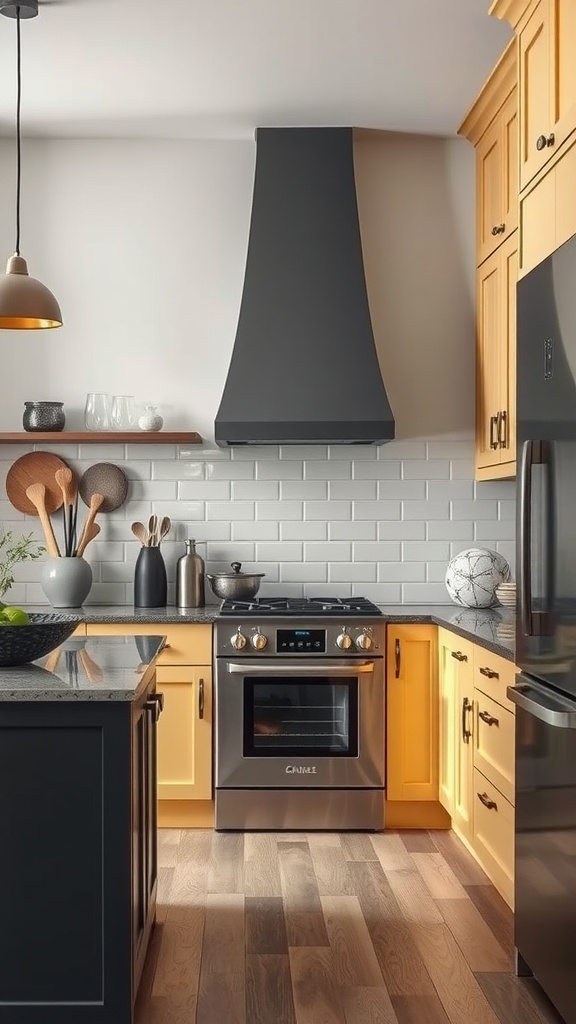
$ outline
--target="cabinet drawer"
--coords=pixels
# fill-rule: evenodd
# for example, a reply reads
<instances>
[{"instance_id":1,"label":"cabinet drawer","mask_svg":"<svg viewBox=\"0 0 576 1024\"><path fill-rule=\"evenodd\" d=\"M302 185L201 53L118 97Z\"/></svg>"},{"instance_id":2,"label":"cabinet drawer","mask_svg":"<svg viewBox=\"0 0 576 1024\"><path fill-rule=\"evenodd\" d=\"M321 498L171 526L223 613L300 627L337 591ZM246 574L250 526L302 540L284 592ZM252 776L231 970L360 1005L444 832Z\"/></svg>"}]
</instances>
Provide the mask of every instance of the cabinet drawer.
<instances>
[{"instance_id":1,"label":"cabinet drawer","mask_svg":"<svg viewBox=\"0 0 576 1024\"><path fill-rule=\"evenodd\" d=\"M99 624L95 623L87 626L87 636L117 636L121 635L136 636L157 635L166 637L166 646L158 657L157 664L162 666L177 665L212 665L212 628L210 624L200 624L164 625L156 623L140 624L129 623Z\"/></svg>"},{"instance_id":2,"label":"cabinet drawer","mask_svg":"<svg viewBox=\"0 0 576 1024\"><path fill-rule=\"evenodd\" d=\"M476 721L474 755L474 766L482 772L500 791L513 806L515 798L514 789L515 725L515 715L477 689L474 692Z\"/></svg>"},{"instance_id":3,"label":"cabinet drawer","mask_svg":"<svg viewBox=\"0 0 576 1024\"><path fill-rule=\"evenodd\" d=\"M514 713L514 706L505 695L508 686L514 685L515 676L518 671L513 662L492 653L475 644L474 653L474 686L478 689L510 711Z\"/></svg>"},{"instance_id":4,"label":"cabinet drawer","mask_svg":"<svg viewBox=\"0 0 576 1024\"><path fill-rule=\"evenodd\" d=\"M474 774L473 837L473 845L482 865L498 890L509 905L513 908L514 848L514 808L481 772L475 769Z\"/></svg>"}]
</instances>

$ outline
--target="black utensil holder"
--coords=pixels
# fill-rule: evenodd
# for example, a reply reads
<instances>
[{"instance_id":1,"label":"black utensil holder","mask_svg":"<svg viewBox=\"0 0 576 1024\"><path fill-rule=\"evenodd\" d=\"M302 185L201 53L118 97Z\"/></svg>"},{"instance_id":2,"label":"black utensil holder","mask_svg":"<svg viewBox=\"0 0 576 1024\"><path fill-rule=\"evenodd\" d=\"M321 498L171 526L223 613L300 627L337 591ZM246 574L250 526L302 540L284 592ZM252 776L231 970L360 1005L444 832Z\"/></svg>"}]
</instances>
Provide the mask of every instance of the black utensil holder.
<instances>
[{"instance_id":1,"label":"black utensil holder","mask_svg":"<svg viewBox=\"0 0 576 1024\"><path fill-rule=\"evenodd\" d=\"M134 588L134 607L152 608L159 607L165 607L167 603L167 576L165 562L158 546L144 547L140 551L135 565Z\"/></svg>"}]
</instances>

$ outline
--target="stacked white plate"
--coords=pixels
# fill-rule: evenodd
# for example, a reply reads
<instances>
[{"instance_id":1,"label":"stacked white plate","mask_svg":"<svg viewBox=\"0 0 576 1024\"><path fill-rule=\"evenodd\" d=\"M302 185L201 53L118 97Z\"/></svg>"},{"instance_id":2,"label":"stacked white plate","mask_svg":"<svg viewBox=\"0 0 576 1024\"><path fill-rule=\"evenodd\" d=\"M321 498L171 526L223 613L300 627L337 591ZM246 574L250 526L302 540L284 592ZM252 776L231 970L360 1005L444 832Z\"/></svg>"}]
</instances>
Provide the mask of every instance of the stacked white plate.
<instances>
[{"instance_id":1,"label":"stacked white plate","mask_svg":"<svg viewBox=\"0 0 576 1024\"><path fill-rule=\"evenodd\" d=\"M496 596L501 605L508 607L516 607L516 583L507 583L503 582L496 588L495 593Z\"/></svg>"}]
</instances>

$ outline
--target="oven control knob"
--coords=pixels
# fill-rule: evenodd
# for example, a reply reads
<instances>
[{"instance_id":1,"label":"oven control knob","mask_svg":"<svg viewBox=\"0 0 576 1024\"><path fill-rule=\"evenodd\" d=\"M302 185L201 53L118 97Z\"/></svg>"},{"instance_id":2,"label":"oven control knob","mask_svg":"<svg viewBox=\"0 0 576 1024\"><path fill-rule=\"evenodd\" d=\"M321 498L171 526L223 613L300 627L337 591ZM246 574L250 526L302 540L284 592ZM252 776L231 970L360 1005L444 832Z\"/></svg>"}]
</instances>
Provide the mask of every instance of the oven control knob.
<instances>
[{"instance_id":1,"label":"oven control knob","mask_svg":"<svg viewBox=\"0 0 576 1024\"><path fill-rule=\"evenodd\" d=\"M336 644L340 649L345 650L349 650L353 643L351 636L347 632L347 627L343 625L341 634L338 635L336 639Z\"/></svg>"},{"instance_id":2,"label":"oven control knob","mask_svg":"<svg viewBox=\"0 0 576 1024\"><path fill-rule=\"evenodd\" d=\"M253 631L251 638L251 644L254 649L259 650L263 650L267 645L268 639L260 630L257 626Z\"/></svg>"},{"instance_id":3,"label":"oven control knob","mask_svg":"<svg viewBox=\"0 0 576 1024\"><path fill-rule=\"evenodd\" d=\"M247 640L245 636L242 633L240 628L238 628L236 633L230 638L231 647L235 650L242 650L246 646Z\"/></svg>"},{"instance_id":4,"label":"oven control knob","mask_svg":"<svg viewBox=\"0 0 576 1024\"><path fill-rule=\"evenodd\" d=\"M356 638L355 642L358 649L365 651L368 651L372 649L374 645L374 641L370 627L365 627Z\"/></svg>"}]
</instances>

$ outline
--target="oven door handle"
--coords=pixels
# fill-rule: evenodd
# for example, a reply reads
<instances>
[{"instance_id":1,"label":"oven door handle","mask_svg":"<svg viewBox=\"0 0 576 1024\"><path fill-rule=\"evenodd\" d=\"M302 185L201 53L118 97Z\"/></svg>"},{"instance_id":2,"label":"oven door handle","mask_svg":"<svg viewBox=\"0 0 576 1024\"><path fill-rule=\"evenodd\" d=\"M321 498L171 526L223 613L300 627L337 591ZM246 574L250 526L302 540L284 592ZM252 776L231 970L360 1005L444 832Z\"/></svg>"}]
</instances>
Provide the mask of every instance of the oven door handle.
<instances>
[{"instance_id":1,"label":"oven door handle","mask_svg":"<svg viewBox=\"0 0 576 1024\"><path fill-rule=\"evenodd\" d=\"M334 665L321 664L315 663L311 665L295 660L289 664L274 665L259 663L228 663L227 671L232 674L273 676L274 675L293 675L300 674L310 676L350 676L352 668L355 674L365 674L374 672L375 663L349 660L345 661L339 661Z\"/></svg>"}]
</instances>

